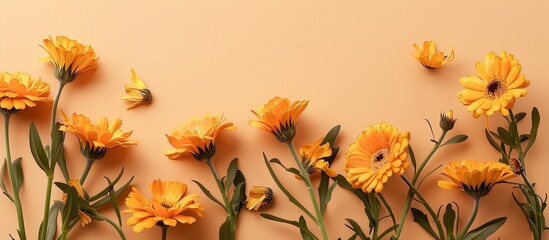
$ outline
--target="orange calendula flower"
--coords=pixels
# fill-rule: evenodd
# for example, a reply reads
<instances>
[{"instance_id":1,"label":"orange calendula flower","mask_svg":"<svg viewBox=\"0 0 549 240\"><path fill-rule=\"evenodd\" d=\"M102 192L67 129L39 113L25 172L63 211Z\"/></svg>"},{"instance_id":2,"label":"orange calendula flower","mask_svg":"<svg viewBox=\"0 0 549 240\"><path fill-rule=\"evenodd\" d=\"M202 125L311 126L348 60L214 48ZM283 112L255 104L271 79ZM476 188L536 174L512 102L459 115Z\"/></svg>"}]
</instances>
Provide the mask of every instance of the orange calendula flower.
<instances>
[{"instance_id":1,"label":"orange calendula flower","mask_svg":"<svg viewBox=\"0 0 549 240\"><path fill-rule=\"evenodd\" d=\"M203 160L211 159L215 153L215 142L219 133L225 129L237 129L231 122L224 123L226 118L222 115L218 115L214 116L207 114L201 118L194 118L184 123L178 128L172 130L170 134L165 134L169 142L175 149L165 151L164 154L171 159L176 159L186 153L192 155L195 159L200 161Z\"/></svg>"},{"instance_id":2,"label":"orange calendula flower","mask_svg":"<svg viewBox=\"0 0 549 240\"><path fill-rule=\"evenodd\" d=\"M54 75L60 82L65 83L71 82L76 78L78 74L96 68L96 63L98 59L92 47L78 43L76 40L73 40L64 36L57 36L54 38L50 36L49 40L44 38L42 48L47 52L49 56L42 59L43 60L50 63L54 66Z\"/></svg>"},{"instance_id":3,"label":"orange calendula flower","mask_svg":"<svg viewBox=\"0 0 549 240\"><path fill-rule=\"evenodd\" d=\"M526 88L530 83L521 72L521 66L518 61L513 55L502 52L499 56L490 51L485 57L484 62L477 62L476 67L477 71L480 76L472 75L460 78L460 84L467 89L458 92L457 97L463 105L468 106L467 110L473 113L473 117L477 118L482 115L489 116L496 112L500 112L504 116L509 115L509 111L513 106L516 98L526 96L527 92Z\"/></svg>"},{"instance_id":4,"label":"orange calendula flower","mask_svg":"<svg viewBox=\"0 0 549 240\"><path fill-rule=\"evenodd\" d=\"M262 186L253 186L249 193L249 196L247 200L246 207L249 210L254 210L255 212L259 211L259 209L271 203L273 199L273 192L271 188Z\"/></svg>"},{"instance_id":5,"label":"orange calendula flower","mask_svg":"<svg viewBox=\"0 0 549 240\"><path fill-rule=\"evenodd\" d=\"M346 155L347 162L344 169L346 173L347 180L356 188L360 188L365 192L370 192L373 190L378 193L382 191L383 185L393 174L397 174L401 175L409 165L407 149L410 136L408 132L400 132L391 125L384 123L379 123L369 127L359 135L355 142L351 144Z\"/></svg>"},{"instance_id":6,"label":"orange calendula flower","mask_svg":"<svg viewBox=\"0 0 549 240\"><path fill-rule=\"evenodd\" d=\"M516 176L508 165L496 161L481 162L473 160L461 160L463 161L451 162L447 165L442 174L449 178L452 181L438 181L438 185L443 188L450 189L459 189L465 192L472 197L477 198L487 195L493 186L504 181L512 178Z\"/></svg>"},{"instance_id":7,"label":"orange calendula flower","mask_svg":"<svg viewBox=\"0 0 549 240\"><path fill-rule=\"evenodd\" d=\"M152 194L152 199L150 200L143 196L137 188L133 187L125 202L128 209L124 210L123 213L131 213L132 215L127 221L128 226L133 226L133 231L138 233L147 228L150 228L156 225L161 226L166 226L175 227L178 223L191 224L197 221L194 215L201 217L203 216L202 212L206 208L196 201L200 197L196 194L190 194L186 195L187 185L181 182L175 181L168 181L154 180L150 187Z\"/></svg>"},{"instance_id":8,"label":"orange calendula flower","mask_svg":"<svg viewBox=\"0 0 549 240\"><path fill-rule=\"evenodd\" d=\"M41 102L49 104L53 101L48 97L50 88L49 84L43 81L39 78L33 80L29 74L25 73L15 72L16 73L0 72L0 107L3 112L11 113L30 107L34 107Z\"/></svg>"},{"instance_id":9,"label":"orange calendula flower","mask_svg":"<svg viewBox=\"0 0 549 240\"><path fill-rule=\"evenodd\" d=\"M306 144L302 146L300 150L300 154L302 157L302 163L305 169L310 174L319 171L324 171L328 176L333 177L337 176L337 174L334 170L329 167L329 162L324 159L332 156L332 150L328 142L322 145L323 138L321 138L312 144Z\"/></svg>"},{"instance_id":10,"label":"orange calendula flower","mask_svg":"<svg viewBox=\"0 0 549 240\"><path fill-rule=\"evenodd\" d=\"M131 79L134 84L125 84L124 86L125 90L128 95L121 98L132 103L127 109L128 110L132 109L139 105L152 102L152 94L140 77L136 75L134 69L131 69L132 76Z\"/></svg>"},{"instance_id":11,"label":"orange calendula flower","mask_svg":"<svg viewBox=\"0 0 549 240\"><path fill-rule=\"evenodd\" d=\"M296 101L292 103L286 98L275 97L268 102L267 104L260 106L257 112L252 110L252 112L259 120L250 120L249 125L265 130L274 134L275 137L281 142L286 142L291 141L294 137L296 132L295 127L297 119L307 106L308 100Z\"/></svg>"},{"instance_id":12,"label":"orange calendula flower","mask_svg":"<svg viewBox=\"0 0 549 240\"><path fill-rule=\"evenodd\" d=\"M100 118L99 123L95 124L91 123L90 119L84 115L73 113L71 120L63 111L61 111L64 121L60 128L61 131L69 132L76 136L79 140L82 154L87 158L94 160L101 159L106 153L110 149L117 147L125 147L138 144L134 141L127 138L131 137L132 131L126 132L120 129L123 121L117 118L109 124L108 118L104 117Z\"/></svg>"},{"instance_id":13,"label":"orange calendula flower","mask_svg":"<svg viewBox=\"0 0 549 240\"><path fill-rule=\"evenodd\" d=\"M415 44L413 45L416 51L412 53L412 56L416 58L425 68L430 69L437 69L441 67L447 63L452 61L454 58L454 52L452 48L450 55L446 56L443 52L436 52L436 47L434 41L424 41L422 48Z\"/></svg>"}]
</instances>

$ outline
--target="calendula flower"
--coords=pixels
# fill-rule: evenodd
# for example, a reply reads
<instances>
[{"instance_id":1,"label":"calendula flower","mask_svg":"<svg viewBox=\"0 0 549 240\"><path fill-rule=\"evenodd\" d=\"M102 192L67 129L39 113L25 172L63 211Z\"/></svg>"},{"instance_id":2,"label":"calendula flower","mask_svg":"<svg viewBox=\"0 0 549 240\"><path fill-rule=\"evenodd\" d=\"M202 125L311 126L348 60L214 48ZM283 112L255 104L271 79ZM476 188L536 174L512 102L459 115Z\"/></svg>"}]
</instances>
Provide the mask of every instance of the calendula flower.
<instances>
[{"instance_id":1,"label":"calendula flower","mask_svg":"<svg viewBox=\"0 0 549 240\"><path fill-rule=\"evenodd\" d=\"M68 185L75 188L77 193L79 197L83 199L86 195L78 179L73 179L69 180ZM78 209L78 214L80 219L80 223L82 227L83 227L88 224L92 221L90 216L80 209ZM62 200L65 204L66 200L66 192L63 196Z\"/></svg>"},{"instance_id":2,"label":"calendula flower","mask_svg":"<svg viewBox=\"0 0 549 240\"><path fill-rule=\"evenodd\" d=\"M453 112L454 111L450 110L445 113L441 113L440 117L440 121L439 124L440 128L446 131L452 130L457 120L453 116Z\"/></svg>"},{"instance_id":3,"label":"calendula flower","mask_svg":"<svg viewBox=\"0 0 549 240\"><path fill-rule=\"evenodd\" d=\"M513 106L516 98L522 97L527 94L526 88L530 83L521 72L521 66L511 53L502 52L499 56L490 51L485 57L484 62L477 62L476 67L477 71L480 76L472 75L460 78L460 84L467 89L458 92L457 96L461 103L468 107L467 110L473 113L473 117L477 118L482 115L490 116L495 112L499 112L504 116L509 115L509 111Z\"/></svg>"},{"instance_id":4,"label":"calendula flower","mask_svg":"<svg viewBox=\"0 0 549 240\"><path fill-rule=\"evenodd\" d=\"M344 169L346 172L346 179L356 188L360 188L365 192L381 192L383 188L383 184L394 174L402 174L409 164L407 149L410 136L408 132L403 132L399 133L397 129L390 125L385 123L379 123L369 127L359 135L355 142L351 144L346 155L347 162Z\"/></svg>"},{"instance_id":5,"label":"calendula flower","mask_svg":"<svg viewBox=\"0 0 549 240\"><path fill-rule=\"evenodd\" d=\"M296 101L292 103L286 98L275 97L267 102L267 104L260 106L257 112L252 110L252 112L259 120L250 120L249 125L271 132L280 142L286 142L291 141L294 137L296 132L295 127L297 119L307 106L308 100Z\"/></svg>"},{"instance_id":6,"label":"calendula flower","mask_svg":"<svg viewBox=\"0 0 549 240\"><path fill-rule=\"evenodd\" d=\"M434 41L424 41L422 48L415 44L413 45L416 51L412 53L412 56L416 58L422 65L428 69L436 69L441 67L447 63L452 61L454 58L454 52L452 48L450 55L446 56L443 52L436 52L436 47Z\"/></svg>"},{"instance_id":7,"label":"calendula flower","mask_svg":"<svg viewBox=\"0 0 549 240\"><path fill-rule=\"evenodd\" d=\"M49 84L43 81L39 78L33 80L29 74L17 72L12 73L4 72L0 72L0 107L2 112L13 113L28 107L35 107L39 103L47 103L49 104L53 101L48 97L50 88Z\"/></svg>"},{"instance_id":8,"label":"calendula flower","mask_svg":"<svg viewBox=\"0 0 549 240\"><path fill-rule=\"evenodd\" d=\"M259 209L271 203L273 199L273 192L271 188L262 186L253 186L251 190L249 191L249 195L247 199L246 208L249 210L254 210L255 212L259 211Z\"/></svg>"},{"instance_id":9,"label":"calendula flower","mask_svg":"<svg viewBox=\"0 0 549 240\"><path fill-rule=\"evenodd\" d=\"M209 159L215 154L215 142L218 135L223 129L237 129L231 122L224 123L226 118L222 115L218 115L214 116L207 114L201 118L194 118L184 123L178 128L172 130L170 134L165 134L169 142L175 149L165 151L164 154L171 159L176 159L185 153L189 154L199 161Z\"/></svg>"},{"instance_id":10,"label":"calendula flower","mask_svg":"<svg viewBox=\"0 0 549 240\"><path fill-rule=\"evenodd\" d=\"M96 63L98 59L92 47L78 43L76 40L73 40L64 36L57 36L54 38L50 36L49 40L44 38L42 48L47 52L49 56L42 59L43 60L50 63L54 66L54 75L60 82L65 83L71 82L81 73L96 68Z\"/></svg>"},{"instance_id":11,"label":"calendula flower","mask_svg":"<svg viewBox=\"0 0 549 240\"><path fill-rule=\"evenodd\" d=\"M139 105L151 102L152 100L152 94L140 77L136 75L134 69L131 69L132 76L131 79L134 84L125 84L124 86L125 90L129 95L121 97L124 100L126 100L133 103L126 109L129 110Z\"/></svg>"},{"instance_id":12,"label":"calendula flower","mask_svg":"<svg viewBox=\"0 0 549 240\"><path fill-rule=\"evenodd\" d=\"M152 199L150 200L143 196L137 188L133 187L125 202L128 209L124 210L123 213L131 213L132 215L127 221L128 226L133 226L133 231L138 233L147 228L153 227L154 225L175 227L177 223L190 224L196 222L196 216L203 217L202 211L206 208L196 201L200 197L196 194L190 194L186 195L187 185L181 182L175 181L168 181L154 180L150 186L152 194Z\"/></svg>"},{"instance_id":13,"label":"calendula flower","mask_svg":"<svg viewBox=\"0 0 549 240\"><path fill-rule=\"evenodd\" d=\"M101 159L106 153L110 149L118 147L127 147L138 143L129 139L133 131L126 132L120 129L123 121L117 118L109 124L108 118L104 117L100 118L99 123L95 124L91 123L90 119L84 115L73 113L71 119L62 111L61 111L64 121L60 128L61 131L69 132L76 136L79 139L81 151L84 156L89 159L96 160Z\"/></svg>"},{"instance_id":14,"label":"calendula flower","mask_svg":"<svg viewBox=\"0 0 549 240\"><path fill-rule=\"evenodd\" d=\"M337 176L337 174L334 170L329 167L329 162L324 159L332 155L332 150L328 142L322 145L321 145L323 138L321 138L312 144L306 144L302 146L300 150L300 154L302 157L302 163L306 171L310 174L319 171L324 171L328 176L333 177Z\"/></svg>"},{"instance_id":15,"label":"calendula flower","mask_svg":"<svg viewBox=\"0 0 549 240\"><path fill-rule=\"evenodd\" d=\"M459 189L465 192L472 197L477 198L487 195L493 186L506 180L516 176L508 165L498 162L491 161L485 162L481 162L474 160L463 160L461 161L451 162L447 165L442 174L449 178L452 181L438 181L438 185L443 188L450 189Z\"/></svg>"}]
</instances>

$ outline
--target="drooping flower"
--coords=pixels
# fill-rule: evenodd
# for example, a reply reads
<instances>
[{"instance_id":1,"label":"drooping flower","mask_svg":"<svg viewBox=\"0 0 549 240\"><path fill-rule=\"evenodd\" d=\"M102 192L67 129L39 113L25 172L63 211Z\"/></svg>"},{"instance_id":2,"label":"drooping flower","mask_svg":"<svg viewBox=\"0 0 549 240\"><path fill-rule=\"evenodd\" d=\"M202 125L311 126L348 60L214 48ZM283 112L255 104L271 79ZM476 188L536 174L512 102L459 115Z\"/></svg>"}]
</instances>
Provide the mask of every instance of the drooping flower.
<instances>
[{"instance_id":1,"label":"drooping flower","mask_svg":"<svg viewBox=\"0 0 549 240\"><path fill-rule=\"evenodd\" d=\"M452 48L450 55L446 56L443 52L436 52L436 47L434 41L424 41L422 48L415 44L413 45L416 51L412 53L412 56L416 58L422 65L428 69L436 69L441 67L447 63L452 61L454 58L454 52Z\"/></svg>"},{"instance_id":2,"label":"drooping flower","mask_svg":"<svg viewBox=\"0 0 549 240\"><path fill-rule=\"evenodd\" d=\"M80 198L84 199L86 195L78 179L72 179L68 181L68 186L73 187L75 188L77 193ZM83 227L91 222L92 220L90 216L80 209L78 209L78 214L80 219L80 223L82 227ZM66 202L66 192L63 196L62 200L65 204Z\"/></svg>"},{"instance_id":3,"label":"drooping flower","mask_svg":"<svg viewBox=\"0 0 549 240\"><path fill-rule=\"evenodd\" d=\"M0 72L0 107L2 111L11 113L30 107L35 107L39 103L45 103L49 104L53 101L48 97L50 88L49 84L43 81L39 78L33 80L29 74L17 72L12 73L4 72Z\"/></svg>"},{"instance_id":4,"label":"drooping flower","mask_svg":"<svg viewBox=\"0 0 549 240\"><path fill-rule=\"evenodd\" d=\"M259 120L250 120L249 125L271 132L276 137L278 141L283 142L291 141L294 137L296 132L295 126L299 116L309 104L307 100L296 101L292 103L286 98L274 97L273 99L269 100L267 104L260 106L257 112L252 110L252 112Z\"/></svg>"},{"instance_id":5,"label":"drooping flower","mask_svg":"<svg viewBox=\"0 0 549 240\"><path fill-rule=\"evenodd\" d=\"M41 47L47 52L49 56L42 59L43 60L50 63L54 66L54 75L60 82L65 83L71 82L81 73L96 68L96 63L98 59L92 47L90 46L81 44L75 40L73 40L64 36L57 36L54 38L50 36L49 39L44 39Z\"/></svg>"},{"instance_id":6,"label":"drooping flower","mask_svg":"<svg viewBox=\"0 0 549 240\"><path fill-rule=\"evenodd\" d=\"M326 142L325 144L321 145L323 138L321 138L312 144L306 144L302 146L300 150L300 154L302 157L302 163L304 167L308 174L311 174L318 171L324 171L328 176L333 177L337 176L337 173L332 169L329 166L330 163L324 159L332 156L332 150L330 147L330 143Z\"/></svg>"},{"instance_id":7,"label":"drooping flower","mask_svg":"<svg viewBox=\"0 0 549 240\"><path fill-rule=\"evenodd\" d=\"M76 136L79 140L82 154L87 158L94 160L100 160L106 153L110 149L118 147L127 147L138 143L129 139L133 131L126 132L121 129L122 120L118 118L110 123L106 117L101 117L98 124L94 124L85 115L73 113L71 119L62 111L61 111L64 121L60 128L61 131L69 132Z\"/></svg>"},{"instance_id":8,"label":"drooping flower","mask_svg":"<svg viewBox=\"0 0 549 240\"><path fill-rule=\"evenodd\" d=\"M122 99L131 102L131 105L126 109L129 110L137 106L143 104L152 102L152 94L140 77L136 75L134 69L131 69L132 76L131 79L134 84L125 84L124 86L125 90L128 95L122 97Z\"/></svg>"},{"instance_id":9,"label":"drooping flower","mask_svg":"<svg viewBox=\"0 0 549 240\"><path fill-rule=\"evenodd\" d=\"M147 228L153 227L154 225L175 227L177 223L190 224L196 222L196 217L192 215L203 217L202 211L206 209L196 200L200 197L196 194L190 194L186 195L187 185L181 182L175 181L168 181L154 180L150 186L152 194L152 199L150 200L143 196L137 188L133 187L125 202L128 209L124 210L123 213L131 213L132 215L127 221L128 226L133 226L133 231L138 233Z\"/></svg>"},{"instance_id":10,"label":"drooping flower","mask_svg":"<svg viewBox=\"0 0 549 240\"><path fill-rule=\"evenodd\" d=\"M262 186L253 186L251 190L249 191L249 195L247 199L246 208L249 210L254 210L255 212L259 211L259 209L271 203L273 199L273 192L271 188Z\"/></svg>"},{"instance_id":11,"label":"drooping flower","mask_svg":"<svg viewBox=\"0 0 549 240\"><path fill-rule=\"evenodd\" d=\"M360 188L365 192L381 192L383 188L383 184L394 174L402 174L409 164L407 150L410 136L408 132L400 132L391 125L384 123L379 123L369 127L358 136L355 142L351 144L346 155L347 162L344 169L346 173L347 180L356 188Z\"/></svg>"},{"instance_id":12,"label":"drooping flower","mask_svg":"<svg viewBox=\"0 0 549 240\"><path fill-rule=\"evenodd\" d=\"M446 131L452 130L454 127L457 120L457 119L454 118L452 109L450 110L445 113L441 113L440 118L439 124L440 128Z\"/></svg>"},{"instance_id":13,"label":"drooping flower","mask_svg":"<svg viewBox=\"0 0 549 240\"><path fill-rule=\"evenodd\" d=\"M171 159L176 159L185 153L189 154L199 161L204 160L211 159L215 153L215 142L219 133L225 129L237 129L231 122L224 123L226 118L222 115L218 115L214 116L207 114L200 118L193 118L187 122L183 123L180 127L172 130L170 134L165 134L169 142L175 149L165 151L164 154Z\"/></svg>"},{"instance_id":14,"label":"drooping flower","mask_svg":"<svg viewBox=\"0 0 549 240\"><path fill-rule=\"evenodd\" d=\"M521 66L518 60L511 54L503 52L498 55L490 51L485 57L484 62L476 62L476 68L479 76L473 75L460 78L460 84L467 89L458 92L457 97L463 105L468 106L467 110L473 113L473 117L477 118L482 115L489 116L496 112L500 112L504 116L509 115L509 111L513 106L516 98L526 96L527 92L526 88L530 83L521 72Z\"/></svg>"},{"instance_id":15,"label":"drooping flower","mask_svg":"<svg viewBox=\"0 0 549 240\"><path fill-rule=\"evenodd\" d=\"M516 176L508 165L498 162L491 161L485 162L481 162L474 160L463 160L461 161L451 162L447 165L442 174L449 178L452 181L438 181L438 185L443 188L450 189L459 189L465 192L469 195L475 198L481 197L487 195L493 186L506 180Z\"/></svg>"}]
</instances>

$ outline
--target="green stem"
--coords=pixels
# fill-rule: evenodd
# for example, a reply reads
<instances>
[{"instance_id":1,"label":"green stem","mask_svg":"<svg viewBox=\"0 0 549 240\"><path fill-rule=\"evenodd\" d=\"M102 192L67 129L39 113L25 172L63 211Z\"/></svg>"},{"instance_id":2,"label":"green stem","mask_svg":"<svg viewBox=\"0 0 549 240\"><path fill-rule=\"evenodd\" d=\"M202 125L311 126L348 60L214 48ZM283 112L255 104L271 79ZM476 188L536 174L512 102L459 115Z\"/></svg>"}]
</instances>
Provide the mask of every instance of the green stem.
<instances>
[{"instance_id":1,"label":"green stem","mask_svg":"<svg viewBox=\"0 0 549 240\"><path fill-rule=\"evenodd\" d=\"M467 233L467 232L471 226L475 219L478 211L480 200L480 198L478 197L474 197L473 205L473 209L471 214L466 224L462 230L459 234L457 238L459 240L464 238Z\"/></svg>"},{"instance_id":2,"label":"green stem","mask_svg":"<svg viewBox=\"0 0 549 240\"><path fill-rule=\"evenodd\" d=\"M224 206L229 218L230 229L232 237L231 239L235 239L234 236L236 236L236 217L233 209L224 190L225 188L219 177L211 159L210 157L210 159L206 159L205 161L211 172L214 177L220 192L224 202Z\"/></svg>"},{"instance_id":3,"label":"green stem","mask_svg":"<svg viewBox=\"0 0 549 240\"><path fill-rule=\"evenodd\" d=\"M168 227L167 225L163 225L161 226L162 232L162 236L161 240L165 240L167 239L167 235Z\"/></svg>"},{"instance_id":4,"label":"green stem","mask_svg":"<svg viewBox=\"0 0 549 240\"><path fill-rule=\"evenodd\" d=\"M315 196L310 178L308 173L305 169L300 160L293 145L292 141L287 141L286 144L291 152L296 163L299 168L301 174L305 183L311 199L318 223L318 227L319 227L324 240L328 240L328 236L324 221L324 216L323 216L318 203Z\"/></svg>"},{"instance_id":5,"label":"green stem","mask_svg":"<svg viewBox=\"0 0 549 240\"><path fill-rule=\"evenodd\" d=\"M55 129L56 123L57 110L60 97L63 89L65 85L60 80L58 87L55 98L53 102L51 118L51 124L50 133L53 133L54 130L56 130L58 129Z\"/></svg>"},{"instance_id":6,"label":"green stem","mask_svg":"<svg viewBox=\"0 0 549 240\"><path fill-rule=\"evenodd\" d=\"M19 184L23 184L17 181L16 170L12 162L10 147L9 134L9 125L10 113L3 111L2 112L4 120L4 127L5 135L4 133L5 140L6 156L8 168L8 173L12 187L13 191L14 203L16 208L19 227L19 231L20 240L26 240L26 233L25 229L23 213L21 200L19 194L20 188Z\"/></svg>"},{"instance_id":7,"label":"green stem","mask_svg":"<svg viewBox=\"0 0 549 240\"><path fill-rule=\"evenodd\" d=\"M82 173L81 177L79 181L81 186L82 186L88 175L90 171L92 166L95 161L94 159L87 158L87 162L84 171Z\"/></svg>"},{"instance_id":8,"label":"green stem","mask_svg":"<svg viewBox=\"0 0 549 240\"><path fill-rule=\"evenodd\" d=\"M427 210L433 219L437 227L440 237L436 239L444 239L444 233L441 225L437 215L434 211L430 206L426 200L419 192L409 180L403 175L401 175L401 177L409 187L411 191L415 194Z\"/></svg>"},{"instance_id":9,"label":"green stem","mask_svg":"<svg viewBox=\"0 0 549 240\"><path fill-rule=\"evenodd\" d=\"M520 175L523 179L524 182L533 196L534 200L535 198L535 203L534 210L536 214L535 221L536 229L537 233L533 233L534 229L531 229L535 240L541 239L542 234L545 229L545 227L543 223L544 221L543 210L541 206L540 199L536 192L535 191L534 187L529 180L526 175L524 171L522 171Z\"/></svg>"}]
</instances>

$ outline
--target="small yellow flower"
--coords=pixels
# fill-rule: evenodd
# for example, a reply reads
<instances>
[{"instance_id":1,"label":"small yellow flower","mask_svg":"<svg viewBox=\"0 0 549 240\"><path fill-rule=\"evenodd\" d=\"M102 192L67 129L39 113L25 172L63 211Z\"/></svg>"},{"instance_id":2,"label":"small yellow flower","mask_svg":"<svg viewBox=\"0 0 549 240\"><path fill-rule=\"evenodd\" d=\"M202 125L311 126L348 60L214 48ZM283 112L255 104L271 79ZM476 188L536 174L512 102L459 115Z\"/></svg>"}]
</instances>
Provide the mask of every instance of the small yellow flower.
<instances>
[{"instance_id":1,"label":"small yellow flower","mask_svg":"<svg viewBox=\"0 0 549 240\"><path fill-rule=\"evenodd\" d=\"M39 78L33 80L29 74L25 73L15 72L16 73L0 72L0 107L2 111L12 113L30 107L34 107L41 102L51 104L52 100L48 97L50 88L49 84L43 81Z\"/></svg>"},{"instance_id":2,"label":"small yellow flower","mask_svg":"<svg viewBox=\"0 0 549 240\"><path fill-rule=\"evenodd\" d=\"M175 227L177 223L191 224L197 221L193 214L202 218L205 207L196 201L200 197L196 194L190 194L186 195L187 185L181 182L175 181L168 181L154 180L150 187L152 194L151 201L141 194L137 188L133 187L125 202L128 209L124 210L123 213L131 213L132 215L127 221L128 226L133 226L133 231L138 233L147 228L150 228L156 225L161 226L166 226Z\"/></svg>"},{"instance_id":3,"label":"small yellow flower","mask_svg":"<svg viewBox=\"0 0 549 240\"><path fill-rule=\"evenodd\" d=\"M473 160L461 160L463 161L451 162L447 165L442 174L449 178L452 181L438 181L439 186L446 189L459 189L465 192L469 195L475 198L481 197L487 195L493 186L506 180L516 176L508 165L498 162L491 161L485 162L481 162Z\"/></svg>"},{"instance_id":4,"label":"small yellow flower","mask_svg":"<svg viewBox=\"0 0 549 240\"><path fill-rule=\"evenodd\" d=\"M333 177L337 176L337 174L334 170L329 167L329 162L324 159L332 156L332 150L328 142L322 145L321 145L323 138L321 138L312 144L306 144L302 146L300 150L300 154L302 157L302 164L307 171L309 175L317 171L324 171L328 176Z\"/></svg>"},{"instance_id":5,"label":"small yellow flower","mask_svg":"<svg viewBox=\"0 0 549 240\"><path fill-rule=\"evenodd\" d=\"M399 133L397 129L390 125L385 123L379 123L369 127L359 135L355 142L351 144L346 155L347 162L344 169L347 174L346 179L351 183L354 188L360 188L365 192L369 193L373 190L378 193L383 190L383 184L394 174L402 175L404 171L409 165L407 150L410 136L408 132L403 132Z\"/></svg>"},{"instance_id":6,"label":"small yellow flower","mask_svg":"<svg viewBox=\"0 0 549 240\"><path fill-rule=\"evenodd\" d=\"M249 196L247 200L246 207L249 210L254 210L255 212L259 211L259 209L271 203L273 199L273 192L271 188L262 186L253 186L249 193Z\"/></svg>"},{"instance_id":7,"label":"small yellow flower","mask_svg":"<svg viewBox=\"0 0 549 240\"><path fill-rule=\"evenodd\" d=\"M43 60L50 63L54 66L54 75L60 82L65 83L71 82L81 73L96 68L96 63L98 59L92 47L80 44L75 40L73 40L64 36L57 36L54 38L50 36L49 40L44 38L42 48L47 52L49 56L42 59Z\"/></svg>"},{"instance_id":8,"label":"small yellow flower","mask_svg":"<svg viewBox=\"0 0 549 240\"><path fill-rule=\"evenodd\" d=\"M132 76L131 79L134 84L125 84L124 86L125 90L128 95L121 98L124 100L126 100L133 103L127 108L127 111L137 106L143 104L152 102L152 94L140 77L136 75L134 69L131 69Z\"/></svg>"},{"instance_id":9,"label":"small yellow flower","mask_svg":"<svg viewBox=\"0 0 549 240\"><path fill-rule=\"evenodd\" d=\"M122 124L122 120L118 119L118 118L109 124L108 119L104 117L100 118L99 124L95 124L91 123L90 119L84 115L73 113L71 120L63 111L61 111L64 121L60 128L61 131L69 132L76 136L79 140L82 154L87 158L94 160L99 160L105 155L108 150L117 147L125 147L138 144L135 141L128 139L131 135L133 131L125 132L120 128Z\"/></svg>"},{"instance_id":10,"label":"small yellow flower","mask_svg":"<svg viewBox=\"0 0 549 240\"><path fill-rule=\"evenodd\" d=\"M296 101L292 103L286 98L275 97L268 102L267 104L260 106L257 112L252 110L252 112L259 120L250 120L249 125L265 130L274 134L275 137L281 142L286 142L291 141L294 137L296 132L295 127L298 117L308 105L308 100Z\"/></svg>"},{"instance_id":11,"label":"small yellow flower","mask_svg":"<svg viewBox=\"0 0 549 240\"><path fill-rule=\"evenodd\" d=\"M79 197L83 199L87 196L82 187L78 179L73 179L69 180L68 185L75 188ZM80 209L78 209L78 214L80 219L80 223L82 227L83 227L88 224L92 221L90 216ZM64 193L62 199L62 200L65 204L66 201L66 193Z\"/></svg>"},{"instance_id":12,"label":"small yellow flower","mask_svg":"<svg viewBox=\"0 0 549 240\"><path fill-rule=\"evenodd\" d=\"M454 52L452 48L450 55L445 56L443 52L436 52L436 47L434 41L424 41L423 45L423 49L415 44L413 45L416 51L412 53L412 56L416 58L422 65L428 69L437 69L441 67L447 63L452 61L454 58Z\"/></svg>"},{"instance_id":13,"label":"small yellow flower","mask_svg":"<svg viewBox=\"0 0 549 240\"><path fill-rule=\"evenodd\" d=\"M516 98L526 96L527 92L526 88L530 83L521 72L521 66L511 53L502 52L499 56L490 51L485 57L484 62L477 62L476 67L477 71L480 76L472 75L460 78L460 84L467 89L458 92L457 97L463 105L468 106L467 110L473 113L473 117L477 118L482 115L489 116L496 112L500 112L504 116L509 115L509 111L513 106Z\"/></svg>"},{"instance_id":14,"label":"small yellow flower","mask_svg":"<svg viewBox=\"0 0 549 240\"><path fill-rule=\"evenodd\" d=\"M218 135L223 129L237 129L231 122L224 123L225 117L222 115L212 116L207 114L201 118L194 118L184 123L178 128L172 130L170 134L165 134L169 142L175 149L165 151L164 154L171 159L176 159L186 153L192 155L195 159L200 161L202 160L211 159L215 153L215 142Z\"/></svg>"}]
</instances>

